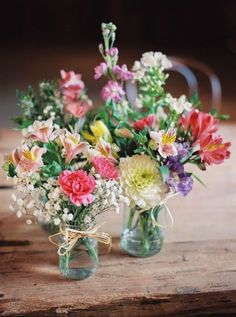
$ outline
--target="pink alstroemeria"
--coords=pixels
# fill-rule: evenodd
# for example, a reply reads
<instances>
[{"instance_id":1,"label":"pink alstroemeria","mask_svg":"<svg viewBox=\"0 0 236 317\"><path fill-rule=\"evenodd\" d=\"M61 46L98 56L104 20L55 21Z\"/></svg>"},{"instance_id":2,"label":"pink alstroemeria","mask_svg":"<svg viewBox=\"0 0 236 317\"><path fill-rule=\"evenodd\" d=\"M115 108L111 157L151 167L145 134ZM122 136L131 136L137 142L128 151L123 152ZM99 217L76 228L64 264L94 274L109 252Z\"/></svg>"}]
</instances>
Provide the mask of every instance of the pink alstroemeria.
<instances>
[{"instance_id":1,"label":"pink alstroemeria","mask_svg":"<svg viewBox=\"0 0 236 317\"><path fill-rule=\"evenodd\" d=\"M97 151L103 156L113 163L113 164L117 162L117 158L120 157L117 155L117 151L120 150L116 148L115 149L113 145L103 140L100 140L96 145L95 150Z\"/></svg>"},{"instance_id":2,"label":"pink alstroemeria","mask_svg":"<svg viewBox=\"0 0 236 317\"><path fill-rule=\"evenodd\" d=\"M51 134L52 136L53 127L53 123L52 119L50 119L46 121L34 121L34 123L28 127L24 132L23 130L23 134L25 138L29 138L37 140L42 142L45 143L49 141Z\"/></svg>"},{"instance_id":3,"label":"pink alstroemeria","mask_svg":"<svg viewBox=\"0 0 236 317\"><path fill-rule=\"evenodd\" d=\"M133 72L129 71L127 67L127 64L126 66L125 64L120 67L119 65L115 65L113 68L113 72L117 75L117 78L121 80L128 81L133 79L133 74L134 76Z\"/></svg>"},{"instance_id":4,"label":"pink alstroemeria","mask_svg":"<svg viewBox=\"0 0 236 317\"><path fill-rule=\"evenodd\" d=\"M106 73L107 69L107 64L103 62L101 63L97 66L94 69L95 73L94 75L94 79L98 79L103 75Z\"/></svg>"},{"instance_id":5,"label":"pink alstroemeria","mask_svg":"<svg viewBox=\"0 0 236 317\"><path fill-rule=\"evenodd\" d=\"M210 165L213 164L219 164L223 163L224 160L229 158L230 156L230 151L228 150L231 145L231 143L229 142L223 143L223 139L219 136L215 136L211 134L203 136L200 140L200 149L199 153L201 158L203 162L205 162Z\"/></svg>"},{"instance_id":6,"label":"pink alstroemeria","mask_svg":"<svg viewBox=\"0 0 236 317\"><path fill-rule=\"evenodd\" d=\"M174 128L170 128L166 131L162 130L158 132L151 131L150 134L151 139L157 142L158 146L158 151L163 158L165 158L169 156L173 156L177 155L177 150L174 143L176 139L176 132Z\"/></svg>"},{"instance_id":7,"label":"pink alstroemeria","mask_svg":"<svg viewBox=\"0 0 236 317\"><path fill-rule=\"evenodd\" d=\"M108 81L108 82L103 88L101 92L101 95L105 102L106 101L113 100L114 102L118 102L122 100L122 98L125 94L125 93L121 86L117 82L113 81Z\"/></svg>"},{"instance_id":8,"label":"pink alstroemeria","mask_svg":"<svg viewBox=\"0 0 236 317\"><path fill-rule=\"evenodd\" d=\"M87 99L89 100L69 101L71 100L66 101L66 111L74 116L74 117L79 118L83 117L92 106L92 104L91 100Z\"/></svg>"},{"instance_id":9,"label":"pink alstroemeria","mask_svg":"<svg viewBox=\"0 0 236 317\"><path fill-rule=\"evenodd\" d=\"M68 131L66 131L65 135L60 135L59 137L61 142L64 147L66 153L65 162L68 163L74 158L75 158L77 154L82 153L87 149L88 145L88 143L86 142L80 142L80 135L77 133L71 133Z\"/></svg>"},{"instance_id":10,"label":"pink alstroemeria","mask_svg":"<svg viewBox=\"0 0 236 317\"><path fill-rule=\"evenodd\" d=\"M36 145L29 149L27 145L25 143L20 150L16 150L13 154L13 158L16 163L16 171L29 171L34 172L44 165L42 158L42 156L47 150Z\"/></svg>"},{"instance_id":11,"label":"pink alstroemeria","mask_svg":"<svg viewBox=\"0 0 236 317\"><path fill-rule=\"evenodd\" d=\"M59 82L60 87L63 91L64 96L67 98L74 100L74 99L78 99L80 96L85 87L84 83L81 79L81 74L77 74L73 71L66 72L63 70L60 71L62 79Z\"/></svg>"}]
</instances>

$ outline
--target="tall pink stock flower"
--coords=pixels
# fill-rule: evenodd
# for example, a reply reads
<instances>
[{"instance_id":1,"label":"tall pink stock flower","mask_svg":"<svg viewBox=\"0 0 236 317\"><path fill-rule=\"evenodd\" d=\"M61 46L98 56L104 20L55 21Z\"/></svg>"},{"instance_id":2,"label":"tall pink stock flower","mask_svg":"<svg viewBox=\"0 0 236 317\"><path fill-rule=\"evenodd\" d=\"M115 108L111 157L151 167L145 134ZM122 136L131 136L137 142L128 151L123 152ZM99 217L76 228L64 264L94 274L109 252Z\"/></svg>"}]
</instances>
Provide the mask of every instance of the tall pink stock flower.
<instances>
[{"instance_id":1,"label":"tall pink stock flower","mask_svg":"<svg viewBox=\"0 0 236 317\"><path fill-rule=\"evenodd\" d=\"M107 69L107 64L103 62L104 63L101 63L97 66L94 68L95 73L94 75L94 79L98 79L103 75L106 73Z\"/></svg>"},{"instance_id":2,"label":"tall pink stock flower","mask_svg":"<svg viewBox=\"0 0 236 317\"><path fill-rule=\"evenodd\" d=\"M23 145L22 149L21 150L17 150L13 153L13 157L14 161L16 164L16 170L19 171L29 171L34 172L44 165L42 158L42 154L46 153L46 149L45 148L41 148L36 145L29 149L27 145Z\"/></svg>"},{"instance_id":3,"label":"tall pink stock flower","mask_svg":"<svg viewBox=\"0 0 236 317\"><path fill-rule=\"evenodd\" d=\"M96 183L94 177L89 175L84 171L82 170L78 170L73 172L68 170L64 170L59 176L59 179L58 179L60 186L62 190L69 198L72 203L79 207L79 206L83 205L87 205L93 202L94 201L94 197L92 194L95 188Z\"/></svg>"},{"instance_id":4,"label":"tall pink stock flower","mask_svg":"<svg viewBox=\"0 0 236 317\"><path fill-rule=\"evenodd\" d=\"M210 165L213 164L219 164L223 163L224 160L229 158L230 156L230 151L228 150L231 145L231 143L229 142L223 143L222 137L209 134L204 136L200 139L200 149L199 154L202 160L203 161Z\"/></svg>"},{"instance_id":5,"label":"tall pink stock flower","mask_svg":"<svg viewBox=\"0 0 236 317\"><path fill-rule=\"evenodd\" d=\"M93 158L92 163L97 173L101 175L101 177L105 178L106 179L116 179L119 177L119 173L117 168L112 164L110 160L104 157L98 156L97 156Z\"/></svg>"},{"instance_id":6,"label":"tall pink stock flower","mask_svg":"<svg viewBox=\"0 0 236 317\"><path fill-rule=\"evenodd\" d=\"M74 117L79 118L83 117L92 106L92 104L91 100L83 100L75 101L67 100L66 103L66 111L74 116Z\"/></svg>"},{"instance_id":7,"label":"tall pink stock flower","mask_svg":"<svg viewBox=\"0 0 236 317\"><path fill-rule=\"evenodd\" d=\"M65 135L60 135L59 137L61 142L64 147L66 153L65 162L68 163L73 159L75 158L77 154L82 153L87 149L88 145L88 143L86 142L80 142L80 135L76 133L71 133L68 131L67 130Z\"/></svg>"},{"instance_id":8,"label":"tall pink stock flower","mask_svg":"<svg viewBox=\"0 0 236 317\"><path fill-rule=\"evenodd\" d=\"M107 55L112 56L110 57L114 57L118 56L119 52L118 48L114 47L113 47L109 49L108 49L105 51Z\"/></svg>"},{"instance_id":9,"label":"tall pink stock flower","mask_svg":"<svg viewBox=\"0 0 236 317\"><path fill-rule=\"evenodd\" d=\"M61 70L61 78L62 78L59 82L60 88L63 89L63 93L66 98L74 99L78 99L80 97L81 93L85 87L84 83L81 79L81 74L77 74L73 71L65 72L67 71Z\"/></svg>"},{"instance_id":10,"label":"tall pink stock flower","mask_svg":"<svg viewBox=\"0 0 236 317\"><path fill-rule=\"evenodd\" d=\"M108 82L103 88L101 92L101 95L105 102L106 101L113 100L113 101L118 102L122 100L122 98L125 94L125 93L121 86L117 82L113 81L108 81Z\"/></svg>"},{"instance_id":11,"label":"tall pink stock flower","mask_svg":"<svg viewBox=\"0 0 236 317\"><path fill-rule=\"evenodd\" d=\"M123 81L128 81L133 79L133 74L134 76L133 72L129 71L127 67L127 64L126 66L125 64L120 67L119 65L115 65L113 68L113 72L117 75L118 79L125 80Z\"/></svg>"},{"instance_id":12,"label":"tall pink stock flower","mask_svg":"<svg viewBox=\"0 0 236 317\"><path fill-rule=\"evenodd\" d=\"M187 115L182 115L180 119L180 123L186 130L191 129L193 137L198 141L198 140L206 135L214 133L217 131L219 120L215 118L210 114L199 111L195 109L185 114Z\"/></svg>"},{"instance_id":13,"label":"tall pink stock flower","mask_svg":"<svg viewBox=\"0 0 236 317\"><path fill-rule=\"evenodd\" d=\"M50 119L46 121L36 121L23 132L24 137L34 139L42 142L45 143L49 141L51 134L52 136L53 127L53 123L52 119Z\"/></svg>"},{"instance_id":14,"label":"tall pink stock flower","mask_svg":"<svg viewBox=\"0 0 236 317\"><path fill-rule=\"evenodd\" d=\"M135 122L133 126L134 126L134 129L138 131L142 131L144 128L148 128L152 126L154 124L155 120L155 115L153 114L152 114L148 115L148 116L141 119Z\"/></svg>"}]
</instances>

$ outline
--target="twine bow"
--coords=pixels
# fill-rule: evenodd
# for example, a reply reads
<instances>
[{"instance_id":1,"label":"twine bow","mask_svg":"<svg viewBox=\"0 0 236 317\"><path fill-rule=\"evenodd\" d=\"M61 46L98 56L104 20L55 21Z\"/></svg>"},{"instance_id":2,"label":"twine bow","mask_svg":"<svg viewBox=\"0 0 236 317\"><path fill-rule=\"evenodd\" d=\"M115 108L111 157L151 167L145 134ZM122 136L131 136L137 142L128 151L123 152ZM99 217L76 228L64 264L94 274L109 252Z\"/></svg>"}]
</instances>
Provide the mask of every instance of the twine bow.
<instances>
[{"instance_id":1,"label":"twine bow","mask_svg":"<svg viewBox=\"0 0 236 317\"><path fill-rule=\"evenodd\" d=\"M59 232L48 237L49 241L55 245L59 247L57 252L59 256L62 256L67 255L77 242L79 239L84 238L91 238L95 239L99 242L104 244L109 245L109 251L111 248L112 243L112 239L111 237L108 233L102 232L97 232L97 231L103 224L100 225L95 227L89 230L85 231L69 228L71 227L63 227L65 228L60 227L60 231ZM53 238L61 236L65 238L65 242L61 243L56 243L53 239Z\"/></svg>"},{"instance_id":2,"label":"twine bow","mask_svg":"<svg viewBox=\"0 0 236 317\"><path fill-rule=\"evenodd\" d=\"M154 211L156 207L152 208L151 213L151 218L153 226L156 226L164 229L173 227L174 221L174 220L169 208L166 203L169 199L174 197L175 196L179 194L177 193L172 193L168 195L167 196L167 197L160 202L159 206L162 207L162 205L165 209L170 219L170 224L168 225L163 225L157 222L157 220L155 218ZM138 212L141 213L146 211L148 210L142 210Z\"/></svg>"}]
</instances>

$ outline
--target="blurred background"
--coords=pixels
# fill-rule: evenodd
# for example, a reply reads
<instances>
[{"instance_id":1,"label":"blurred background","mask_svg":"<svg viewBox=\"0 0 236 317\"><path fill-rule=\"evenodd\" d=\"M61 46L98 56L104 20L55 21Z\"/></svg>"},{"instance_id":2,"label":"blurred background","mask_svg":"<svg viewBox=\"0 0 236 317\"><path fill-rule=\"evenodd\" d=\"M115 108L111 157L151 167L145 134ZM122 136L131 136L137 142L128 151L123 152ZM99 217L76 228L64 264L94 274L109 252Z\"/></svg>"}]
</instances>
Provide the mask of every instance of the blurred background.
<instances>
[{"instance_id":1,"label":"blurred background","mask_svg":"<svg viewBox=\"0 0 236 317\"><path fill-rule=\"evenodd\" d=\"M101 100L98 94L104 82L93 80L93 69L101 60L97 47L101 40L100 23L113 21L118 26L116 46L120 49L120 63L125 63L131 67L135 59L139 59L144 51L161 51L167 55L193 59L202 63L214 71L220 80L222 91L222 113L230 113L231 120L236 119L235 103L236 91L235 83L236 75L236 0L212 0L183 0L147 1L121 0L117 1L101 0L97 1L85 0L42 0L38 1L26 0L9 0L1 3L0 34L0 128L11 127L10 117L17 114L17 109L15 93L16 89L25 90L30 83L35 87L40 79L58 78L60 69L74 70L83 74L83 78L88 88L88 93L98 105ZM199 83L199 94L205 105L211 105L211 90L207 76L194 69L195 74ZM173 95L178 96L189 91L184 78L177 73L173 73L173 77L168 80L168 88Z\"/></svg>"}]
</instances>

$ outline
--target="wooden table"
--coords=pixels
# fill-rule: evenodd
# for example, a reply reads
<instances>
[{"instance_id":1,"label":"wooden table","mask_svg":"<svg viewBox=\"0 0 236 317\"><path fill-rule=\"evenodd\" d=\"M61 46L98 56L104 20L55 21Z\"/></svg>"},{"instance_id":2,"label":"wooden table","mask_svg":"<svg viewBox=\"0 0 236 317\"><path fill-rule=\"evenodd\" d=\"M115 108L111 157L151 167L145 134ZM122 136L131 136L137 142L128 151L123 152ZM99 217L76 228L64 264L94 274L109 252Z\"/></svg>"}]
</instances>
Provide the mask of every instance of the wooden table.
<instances>
[{"instance_id":1,"label":"wooden table","mask_svg":"<svg viewBox=\"0 0 236 317\"><path fill-rule=\"evenodd\" d=\"M174 227L165 231L166 241L160 254L150 258L143 259L131 257L123 253L119 247L119 234L122 221L122 215L108 214L102 217L106 222L104 228L114 236L112 249L110 254L101 254L100 259L100 266L96 275L86 280L80 281L65 280L59 273L55 247L49 243L47 237L40 227L25 224L22 220L17 219L11 212L7 211L10 197L11 189L1 189L0 197L0 315L7 316L146 316L236 316L236 159L234 155L236 148L236 144L232 145L232 158L222 165L209 168L207 173L200 172L201 178L209 185L207 189L196 183L193 191L187 198L177 197L168 203L175 220ZM1 131L0 136L0 146L1 154L18 143L19 136L13 132ZM236 133L236 124L224 124L221 129L226 140L233 140ZM0 179L2 185L7 184L2 173Z\"/></svg>"}]
</instances>

